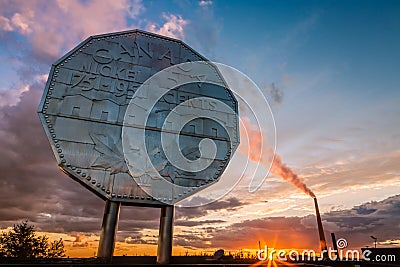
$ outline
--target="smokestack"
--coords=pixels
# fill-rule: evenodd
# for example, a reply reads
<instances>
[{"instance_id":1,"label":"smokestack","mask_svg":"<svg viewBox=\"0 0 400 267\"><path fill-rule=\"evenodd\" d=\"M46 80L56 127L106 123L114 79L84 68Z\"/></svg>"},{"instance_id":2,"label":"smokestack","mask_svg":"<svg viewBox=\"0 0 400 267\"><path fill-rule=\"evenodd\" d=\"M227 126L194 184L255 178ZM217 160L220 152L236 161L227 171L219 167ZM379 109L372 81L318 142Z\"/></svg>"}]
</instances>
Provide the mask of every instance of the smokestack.
<instances>
[{"instance_id":1,"label":"smokestack","mask_svg":"<svg viewBox=\"0 0 400 267\"><path fill-rule=\"evenodd\" d=\"M331 233L331 236L334 250L336 251L335 254L338 259L339 259L339 253L338 249L337 242L335 235L335 233Z\"/></svg>"},{"instance_id":2,"label":"smokestack","mask_svg":"<svg viewBox=\"0 0 400 267\"><path fill-rule=\"evenodd\" d=\"M325 238L323 228L322 223L318 206L317 199L318 198L314 197L314 201L316 212L317 223L318 227L320 243L321 251L321 254L323 250L327 251L327 247ZM325 253L327 253L326 251Z\"/></svg>"}]
</instances>

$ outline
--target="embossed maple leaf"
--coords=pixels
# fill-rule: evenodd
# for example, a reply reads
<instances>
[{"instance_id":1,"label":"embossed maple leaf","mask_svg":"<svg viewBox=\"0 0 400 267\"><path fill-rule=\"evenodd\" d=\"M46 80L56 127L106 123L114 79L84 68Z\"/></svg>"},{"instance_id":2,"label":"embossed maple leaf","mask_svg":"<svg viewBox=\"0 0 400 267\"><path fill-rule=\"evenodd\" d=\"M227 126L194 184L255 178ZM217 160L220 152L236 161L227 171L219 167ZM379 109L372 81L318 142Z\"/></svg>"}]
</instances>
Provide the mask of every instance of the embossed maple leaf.
<instances>
[{"instance_id":1,"label":"embossed maple leaf","mask_svg":"<svg viewBox=\"0 0 400 267\"><path fill-rule=\"evenodd\" d=\"M137 150L137 157L135 157L135 159L134 163L129 165L130 167L130 172L132 176L132 177L136 178L140 177L149 176L153 179L157 178L160 170L164 169L167 164L168 161L163 158L160 153L160 149L159 148L155 148L155 149L150 152L149 151L149 156L142 155L143 151ZM146 158L148 157L152 158L152 163L148 162Z\"/></svg>"},{"instance_id":2,"label":"embossed maple leaf","mask_svg":"<svg viewBox=\"0 0 400 267\"><path fill-rule=\"evenodd\" d=\"M110 169L112 174L116 174L122 172L128 173L128 169L123 156L122 150L121 139L117 144L110 135L107 139L107 144L103 142L99 135L94 134L90 134L90 136L93 141L95 145L94 149L100 153L100 155L95 161L92 165L92 167L100 167L106 169Z\"/></svg>"}]
</instances>

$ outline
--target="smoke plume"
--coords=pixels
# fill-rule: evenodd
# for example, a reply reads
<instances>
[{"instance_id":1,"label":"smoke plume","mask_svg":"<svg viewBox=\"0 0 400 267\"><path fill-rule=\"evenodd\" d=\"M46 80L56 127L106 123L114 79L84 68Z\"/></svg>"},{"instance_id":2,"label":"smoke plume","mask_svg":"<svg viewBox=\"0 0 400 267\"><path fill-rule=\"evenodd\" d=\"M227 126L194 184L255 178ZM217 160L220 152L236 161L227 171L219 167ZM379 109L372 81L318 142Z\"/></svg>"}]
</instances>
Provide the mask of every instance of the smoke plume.
<instances>
[{"instance_id":1,"label":"smoke plume","mask_svg":"<svg viewBox=\"0 0 400 267\"><path fill-rule=\"evenodd\" d=\"M282 163L280 156L277 154L275 154L272 166L271 167L271 172L289 182L295 186L300 189L311 197L314 198L316 197L314 193L307 186L304 182L303 178L298 176L298 175L291 170L286 164Z\"/></svg>"},{"instance_id":2,"label":"smoke plume","mask_svg":"<svg viewBox=\"0 0 400 267\"><path fill-rule=\"evenodd\" d=\"M281 157L273 151L272 147L268 146L264 144L265 148L263 148L263 137L257 126L251 123L250 119L246 117L242 121L241 136L247 135L248 143L247 150L239 147L239 151L247 155L251 161L255 162L259 162L267 168L271 166L270 170L274 175L278 176L294 185L312 198L316 197L314 193L307 186L304 182L303 178L298 176L292 169L282 162Z\"/></svg>"},{"instance_id":3,"label":"smoke plume","mask_svg":"<svg viewBox=\"0 0 400 267\"><path fill-rule=\"evenodd\" d=\"M272 83L270 87L266 87L269 88L268 93L269 95L275 103L280 104L282 104L284 96L284 94L283 90L282 90L273 83Z\"/></svg>"}]
</instances>

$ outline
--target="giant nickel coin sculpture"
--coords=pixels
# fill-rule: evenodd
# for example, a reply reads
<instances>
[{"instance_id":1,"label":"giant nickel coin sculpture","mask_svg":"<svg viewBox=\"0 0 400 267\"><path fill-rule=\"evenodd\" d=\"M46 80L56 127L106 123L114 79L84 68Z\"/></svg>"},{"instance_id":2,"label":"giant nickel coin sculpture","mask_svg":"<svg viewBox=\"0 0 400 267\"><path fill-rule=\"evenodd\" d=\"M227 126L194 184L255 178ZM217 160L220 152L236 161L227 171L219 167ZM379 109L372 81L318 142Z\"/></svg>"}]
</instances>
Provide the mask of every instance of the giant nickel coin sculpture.
<instances>
[{"instance_id":1,"label":"giant nickel coin sculpture","mask_svg":"<svg viewBox=\"0 0 400 267\"><path fill-rule=\"evenodd\" d=\"M184 43L178 40L138 30L91 36L53 64L38 111L42 123L59 166L62 171L107 201L98 255L111 258L113 249L120 204L144 206L162 207L159 248L160 263L167 263L171 248L173 204L218 181L239 143L238 103L216 67Z\"/></svg>"}]
</instances>

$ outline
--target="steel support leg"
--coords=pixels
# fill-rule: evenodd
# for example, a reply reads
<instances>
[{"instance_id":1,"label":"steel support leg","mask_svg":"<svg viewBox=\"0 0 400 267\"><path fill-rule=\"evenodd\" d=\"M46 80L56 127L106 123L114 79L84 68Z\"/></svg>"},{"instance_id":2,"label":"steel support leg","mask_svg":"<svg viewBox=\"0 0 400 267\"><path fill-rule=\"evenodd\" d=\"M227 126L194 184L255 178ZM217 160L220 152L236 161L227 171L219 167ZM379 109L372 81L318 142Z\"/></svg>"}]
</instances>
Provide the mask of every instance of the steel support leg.
<instances>
[{"instance_id":1,"label":"steel support leg","mask_svg":"<svg viewBox=\"0 0 400 267\"><path fill-rule=\"evenodd\" d=\"M173 225L174 206L166 206L161 208L160 226L159 231L158 247L157 254L157 264L167 264L170 262L172 250Z\"/></svg>"},{"instance_id":2,"label":"steel support leg","mask_svg":"<svg viewBox=\"0 0 400 267\"><path fill-rule=\"evenodd\" d=\"M114 250L116 233L118 224L120 210L121 204L120 202L115 202L107 200L106 202L103 219L102 223L102 227L97 256L102 259L107 263L111 263L113 255Z\"/></svg>"}]
</instances>

